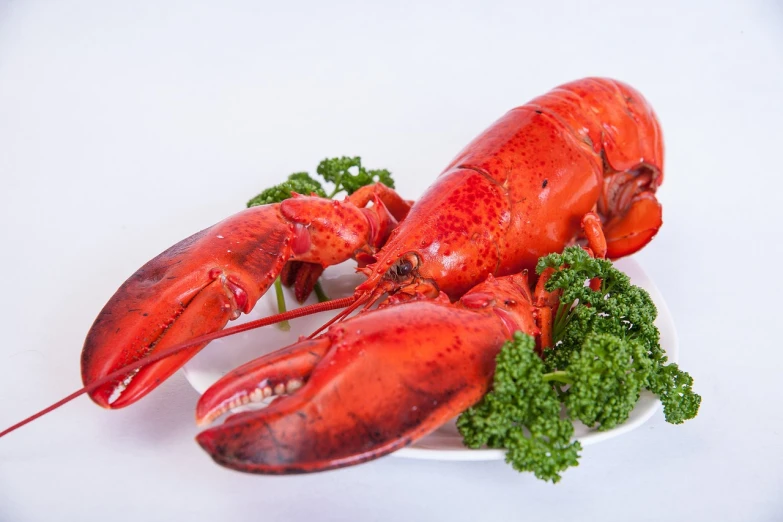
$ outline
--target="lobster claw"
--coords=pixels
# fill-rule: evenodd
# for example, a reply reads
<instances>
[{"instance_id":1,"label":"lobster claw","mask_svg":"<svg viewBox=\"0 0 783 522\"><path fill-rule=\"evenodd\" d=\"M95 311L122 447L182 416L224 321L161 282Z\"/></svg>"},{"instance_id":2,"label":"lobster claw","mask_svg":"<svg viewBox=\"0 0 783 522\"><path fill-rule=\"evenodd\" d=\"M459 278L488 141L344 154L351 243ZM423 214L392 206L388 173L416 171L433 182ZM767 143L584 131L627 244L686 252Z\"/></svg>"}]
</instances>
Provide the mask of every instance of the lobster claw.
<instances>
[{"instance_id":1,"label":"lobster claw","mask_svg":"<svg viewBox=\"0 0 783 522\"><path fill-rule=\"evenodd\" d=\"M87 385L125 366L180 342L222 329L229 320L249 311L272 284L288 260L295 260L327 266L348 260L359 252L372 251L397 223L378 198L373 208L359 208L350 201L343 202L314 197L299 196L279 204L254 207L239 213L178 243L144 265L121 286L99 314L87 336L82 354L82 378ZM147 394L203 348L203 343L130 373L124 378L97 388L89 394L97 404L107 408L120 408L132 403Z\"/></svg>"},{"instance_id":2,"label":"lobster claw","mask_svg":"<svg viewBox=\"0 0 783 522\"><path fill-rule=\"evenodd\" d=\"M171 247L144 265L121 286L100 312L87 336L82 354L82 374L85 385L150 354L192 337L221 329L229 320L250 309L271 284L285 262L288 252L280 247L291 237L291 225L283 221L273 206L249 209L190 237ZM138 400L174 372L201 349L202 344L131 373L121 382L106 384L90 394L95 403L107 408L119 408Z\"/></svg>"},{"instance_id":3,"label":"lobster claw","mask_svg":"<svg viewBox=\"0 0 783 522\"><path fill-rule=\"evenodd\" d=\"M488 293L463 296L465 307L440 301L415 301L367 312L333 326L320 338L303 341L239 367L222 378L203 394L196 409L199 424L208 423L235 407L262 400L272 394L281 395L264 409L230 415L223 424L199 433L197 441L217 463L240 471L269 474L302 473L345 467L385 455L422 438L479 400L489 387L499 349L514 329L535 330L529 300L517 293L510 302L524 313L498 311Z\"/></svg>"}]
</instances>

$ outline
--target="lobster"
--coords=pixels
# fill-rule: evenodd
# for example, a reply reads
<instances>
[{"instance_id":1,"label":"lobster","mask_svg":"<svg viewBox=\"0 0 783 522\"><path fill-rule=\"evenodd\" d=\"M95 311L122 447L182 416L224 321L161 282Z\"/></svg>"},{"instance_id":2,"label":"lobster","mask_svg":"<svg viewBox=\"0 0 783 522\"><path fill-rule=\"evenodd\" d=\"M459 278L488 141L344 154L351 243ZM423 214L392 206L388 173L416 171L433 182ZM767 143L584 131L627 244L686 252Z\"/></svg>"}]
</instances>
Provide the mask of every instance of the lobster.
<instances>
[{"instance_id":1,"label":"lobster","mask_svg":"<svg viewBox=\"0 0 783 522\"><path fill-rule=\"evenodd\" d=\"M174 245L141 267L121 286L99 314L87 336L82 353L82 377L93 401L106 408L122 408L142 398L207 344L201 341L169 357L155 357L181 342L221 330L230 320L251 309L282 271L300 282L298 293L307 293L323 267L355 259L366 279L324 334L301 341L231 371L203 395L196 410L199 421L205 424L237 406L281 395L264 410L236 413L198 436L198 442L218 463L243 471L270 473L316 471L349 465L387 454L422 437L479 400L490 386L495 354L517 329L535 336L539 350L551 345L551 309L558 298L543 291L546 272L529 286L528 277L540 257L578 243L600 257L619 258L636 252L654 238L662 223L662 209L654 194L663 180L663 144L659 121L642 95L626 84L608 79L588 78L568 83L508 112L464 148L414 204L381 184L365 187L340 202L302 194L278 204L249 208ZM156 361L103 384L129 365L151 357ZM363 304L363 312L346 318Z\"/></svg>"}]
</instances>

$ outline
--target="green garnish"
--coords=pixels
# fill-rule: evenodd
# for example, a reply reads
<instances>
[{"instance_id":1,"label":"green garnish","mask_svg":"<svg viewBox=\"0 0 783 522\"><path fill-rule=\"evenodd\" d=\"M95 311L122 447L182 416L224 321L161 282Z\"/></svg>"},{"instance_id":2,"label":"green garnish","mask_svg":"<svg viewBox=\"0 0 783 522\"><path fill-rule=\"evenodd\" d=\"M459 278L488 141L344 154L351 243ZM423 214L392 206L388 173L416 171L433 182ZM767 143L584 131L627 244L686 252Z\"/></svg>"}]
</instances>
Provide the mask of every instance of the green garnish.
<instances>
[{"instance_id":1,"label":"green garnish","mask_svg":"<svg viewBox=\"0 0 783 522\"><path fill-rule=\"evenodd\" d=\"M274 285L278 307L278 313L283 313L287 311L286 308L285 297L283 293L282 286L281 278L277 277L275 280ZM284 331L290 331L290 323L286 320L277 323L279 328Z\"/></svg>"},{"instance_id":2,"label":"green garnish","mask_svg":"<svg viewBox=\"0 0 783 522\"><path fill-rule=\"evenodd\" d=\"M340 158L325 159L317 166L317 173L325 180L334 184L334 188L328 197L333 198L337 193L344 191L350 195L363 186L369 185L379 181L390 188L394 188L394 183L389 171L385 169L367 170L362 166L360 157L348 157L344 156Z\"/></svg>"},{"instance_id":3,"label":"green garnish","mask_svg":"<svg viewBox=\"0 0 783 522\"><path fill-rule=\"evenodd\" d=\"M555 482L560 481L560 473L570 466L576 466L581 446L578 441L570 441L574 430L571 421L560 419L561 403L554 389L546 380L543 362L535 351L535 340L530 336L517 331L513 340L506 343L498 355L492 390L475 406L465 411L458 419L457 426L467 446L475 449L484 446L507 449L506 460L518 471L532 471L538 478Z\"/></svg>"},{"instance_id":4,"label":"green garnish","mask_svg":"<svg viewBox=\"0 0 783 522\"><path fill-rule=\"evenodd\" d=\"M307 172L299 172L289 175L287 181L269 188L263 191L248 202L246 207L250 207L281 202L292 197L292 192L304 195L309 195L312 193L322 197L327 197L320 182L310 177Z\"/></svg>"},{"instance_id":5,"label":"green garnish","mask_svg":"<svg viewBox=\"0 0 783 522\"><path fill-rule=\"evenodd\" d=\"M648 293L630 283L630 279L608 261L593 258L579 247L566 248L562 255L552 254L540 259L536 270L539 274L549 267L556 269L545 286L548 291L561 290L561 303L555 313L553 339L555 346L544 350L543 360L536 355L532 338L519 332L502 349L498 356L493 388L477 405L463 413L458 420L458 426L467 446L475 448L483 446L508 449L506 460L518 471L532 471L539 478L557 483L566 467L577 465L579 442L568 443L573 432L572 419L603 432L625 422L638 401L642 389L648 389L662 400L666 422L678 424L696 416L702 398L692 390L693 379L674 364L666 364L667 358L659 344L659 333L654 324L657 311ZM585 284L596 276L602 280L601 288L595 292ZM567 422L572 429L567 432L559 422ZM561 419L561 409L565 409L566 419ZM531 411L546 418L531 417ZM547 448L536 452L531 448Z\"/></svg>"},{"instance_id":6,"label":"green garnish","mask_svg":"<svg viewBox=\"0 0 783 522\"><path fill-rule=\"evenodd\" d=\"M315 283L314 287L314 291L316 295L319 302L325 302L330 300L328 296L323 289L321 285L320 280Z\"/></svg>"},{"instance_id":7,"label":"green garnish","mask_svg":"<svg viewBox=\"0 0 783 522\"><path fill-rule=\"evenodd\" d=\"M668 359L660 346L660 334L654 322L658 312L647 291L631 284L629 277L612 266L611 261L593 258L580 247L569 247L561 255L551 254L539 260L536 270L539 274L549 267L557 269L546 285L547 291L562 290L561 303L556 314L554 337L555 347L544 351L545 363L550 370L568 370L574 355L583 349L587 336L593 334L606 334L616 337L621 345L639 345L638 347L624 346L627 353L644 353L649 363L649 372L643 386L659 397L664 407L664 414L667 422L678 424L696 416L702 398L692 391L692 378L675 364L666 364ZM585 285L585 281L596 277L602 278L601 288L595 292ZM628 370L634 364L643 364L628 357Z\"/></svg>"},{"instance_id":8,"label":"green garnish","mask_svg":"<svg viewBox=\"0 0 783 522\"><path fill-rule=\"evenodd\" d=\"M317 196L332 198L341 192L345 192L349 195L364 186L378 182L382 183L390 188L394 188L394 182L389 171L385 169L367 170L361 165L361 157L344 157L328 158L321 161L316 169L317 174L322 178L323 182L314 178L307 172L299 172L289 175L286 181L263 191L248 202L247 207L277 203L292 197L292 191L306 196L314 192ZM334 187L327 196L322 183L332 183Z\"/></svg>"}]
</instances>

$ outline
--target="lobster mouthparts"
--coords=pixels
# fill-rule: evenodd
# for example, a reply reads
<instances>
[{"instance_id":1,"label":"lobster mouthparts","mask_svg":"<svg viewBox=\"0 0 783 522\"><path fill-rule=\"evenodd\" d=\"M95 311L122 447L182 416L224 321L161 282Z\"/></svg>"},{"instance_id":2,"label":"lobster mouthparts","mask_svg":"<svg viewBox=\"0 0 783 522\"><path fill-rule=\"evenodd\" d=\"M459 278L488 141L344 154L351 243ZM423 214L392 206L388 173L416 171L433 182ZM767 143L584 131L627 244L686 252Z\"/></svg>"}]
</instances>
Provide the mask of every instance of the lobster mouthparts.
<instances>
[{"instance_id":1,"label":"lobster mouthparts","mask_svg":"<svg viewBox=\"0 0 783 522\"><path fill-rule=\"evenodd\" d=\"M425 436L479 400L487 392L494 370L495 358L502 344L517 330L537 333L529 297L516 289L507 277L482 284L453 306L444 300L411 302L367 312L331 327L322 337L298 343L251 362L227 374L203 395L196 410L199 423L210 422L228 410L275 395L280 395L265 409L230 415L223 424L198 434L197 442L220 464L244 472L275 474L321 471L346 466L383 456ZM487 291L488 284L513 292L513 297L500 297Z\"/></svg>"}]
</instances>

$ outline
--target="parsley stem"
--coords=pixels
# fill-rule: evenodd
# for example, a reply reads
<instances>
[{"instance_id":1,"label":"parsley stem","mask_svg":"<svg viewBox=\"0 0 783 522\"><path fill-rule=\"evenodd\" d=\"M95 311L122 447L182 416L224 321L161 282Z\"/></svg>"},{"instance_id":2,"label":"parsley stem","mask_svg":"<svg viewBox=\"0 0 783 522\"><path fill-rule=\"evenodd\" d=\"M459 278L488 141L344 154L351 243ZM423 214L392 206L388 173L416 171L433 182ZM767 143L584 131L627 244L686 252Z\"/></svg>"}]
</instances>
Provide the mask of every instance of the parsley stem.
<instances>
[{"instance_id":1,"label":"parsley stem","mask_svg":"<svg viewBox=\"0 0 783 522\"><path fill-rule=\"evenodd\" d=\"M318 301L322 303L323 302L329 301L330 299L324 291L320 283L320 280L317 280L314 286L314 290L318 299Z\"/></svg>"},{"instance_id":2,"label":"parsley stem","mask_svg":"<svg viewBox=\"0 0 783 522\"><path fill-rule=\"evenodd\" d=\"M569 375L567 371L560 370L555 372L547 373L543 375L543 379L545 382L554 381L567 384L573 384L573 381Z\"/></svg>"},{"instance_id":3,"label":"parsley stem","mask_svg":"<svg viewBox=\"0 0 783 522\"><path fill-rule=\"evenodd\" d=\"M570 320L574 312L572 309L573 303L565 303L561 302L558 307L553 324L553 342L556 343L562 339L563 331Z\"/></svg>"},{"instance_id":4,"label":"parsley stem","mask_svg":"<svg viewBox=\"0 0 783 522\"><path fill-rule=\"evenodd\" d=\"M279 313L283 313L287 311L286 307L285 298L283 292L282 285L280 277L277 277L274 283ZM290 331L290 323L286 320L278 323L278 327L284 331Z\"/></svg>"},{"instance_id":5,"label":"parsley stem","mask_svg":"<svg viewBox=\"0 0 783 522\"><path fill-rule=\"evenodd\" d=\"M335 182L335 187L333 191L328 195L328 199L333 199L333 198L336 194L342 190L341 184L342 174L340 174Z\"/></svg>"}]
</instances>

